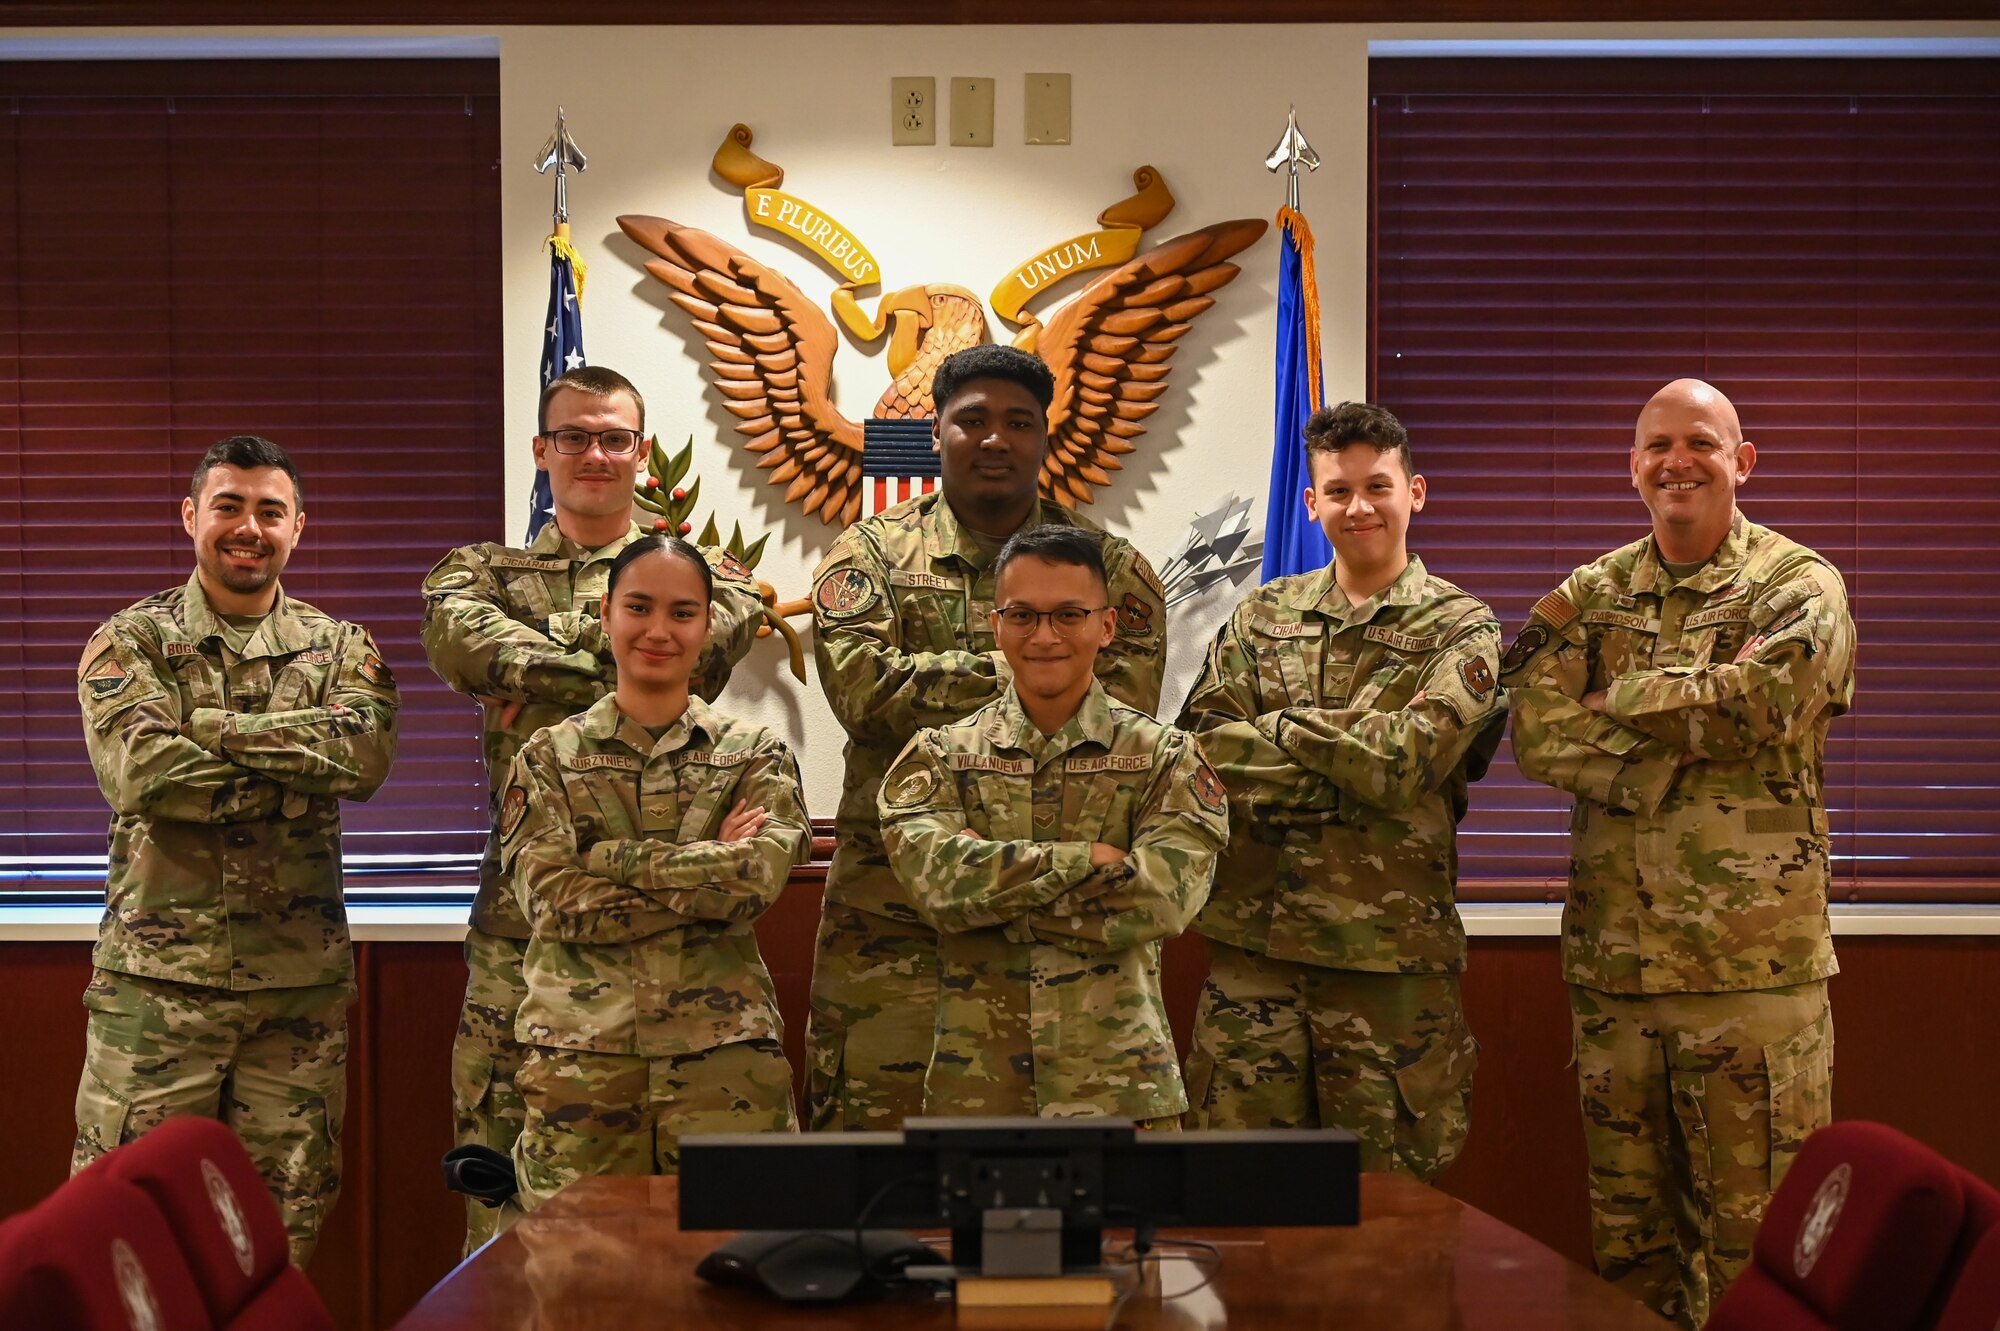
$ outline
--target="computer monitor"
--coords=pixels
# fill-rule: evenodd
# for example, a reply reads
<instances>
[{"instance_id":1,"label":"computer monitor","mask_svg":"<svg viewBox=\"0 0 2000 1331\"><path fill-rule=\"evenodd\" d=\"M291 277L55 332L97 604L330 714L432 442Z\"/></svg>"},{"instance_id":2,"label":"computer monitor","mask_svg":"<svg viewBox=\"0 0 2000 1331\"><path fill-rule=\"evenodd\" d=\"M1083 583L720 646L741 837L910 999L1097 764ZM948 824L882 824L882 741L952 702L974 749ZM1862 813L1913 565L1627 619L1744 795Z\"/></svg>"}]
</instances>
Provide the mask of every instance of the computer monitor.
<instances>
[{"instance_id":1,"label":"computer monitor","mask_svg":"<svg viewBox=\"0 0 2000 1331\"><path fill-rule=\"evenodd\" d=\"M951 1229L954 1266L991 1275L1046 1275L1098 1266L1104 1228L1332 1226L1358 1224L1359 1162L1355 1137L1338 1130L1140 1132L1123 1119L923 1118L909 1120L902 1132L696 1135L681 1138L680 1223L685 1230L794 1230Z\"/></svg>"}]
</instances>

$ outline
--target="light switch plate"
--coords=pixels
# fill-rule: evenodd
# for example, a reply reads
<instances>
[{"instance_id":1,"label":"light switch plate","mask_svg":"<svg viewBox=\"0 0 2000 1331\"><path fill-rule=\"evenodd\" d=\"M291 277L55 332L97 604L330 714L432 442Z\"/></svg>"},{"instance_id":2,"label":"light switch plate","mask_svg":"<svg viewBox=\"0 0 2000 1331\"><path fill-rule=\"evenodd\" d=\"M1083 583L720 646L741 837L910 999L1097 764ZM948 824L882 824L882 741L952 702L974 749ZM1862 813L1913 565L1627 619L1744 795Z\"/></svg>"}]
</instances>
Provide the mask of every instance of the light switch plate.
<instances>
[{"instance_id":1,"label":"light switch plate","mask_svg":"<svg viewBox=\"0 0 2000 1331\"><path fill-rule=\"evenodd\" d=\"M951 80L950 143L954 146L994 146L994 79L979 77L955 77Z\"/></svg>"},{"instance_id":2,"label":"light switch plate","mask_svg":"<svg viewBox=\"0 0 2000 1331\"><path fill-rule=\"evenodd\" d=\"M936 81L932 76L909 76L891 78L892 146L935 145L937 130Z\"/></svg>"},{"instance_id":3,"label":"light switch plate","mask_svg":"<svg viewBox=\"0 0 2000 1331\"><path fill-rule=\"evenodd\" d=\"M1071 75L1067 73L1027 73L1024 82L1024 143L1031 145L1066 145L1071 143Z\"/></svg>"}]
</instances>

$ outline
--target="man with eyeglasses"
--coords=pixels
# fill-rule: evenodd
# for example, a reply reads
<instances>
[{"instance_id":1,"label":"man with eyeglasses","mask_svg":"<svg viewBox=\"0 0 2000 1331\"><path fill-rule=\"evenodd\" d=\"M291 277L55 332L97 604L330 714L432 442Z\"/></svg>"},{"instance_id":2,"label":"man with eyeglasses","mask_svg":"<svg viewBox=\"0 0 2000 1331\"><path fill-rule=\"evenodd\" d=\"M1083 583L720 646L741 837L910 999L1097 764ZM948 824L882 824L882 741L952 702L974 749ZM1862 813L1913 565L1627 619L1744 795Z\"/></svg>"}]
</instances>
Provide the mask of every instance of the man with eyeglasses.
<instances>
[{"instance_id":1,"label":"man with eyeglasses","mask_svg":"<svg viewBox=\"0 0 2000 1331\"><path fill-rule=\"evenodd\" d=\"M1328 538L1335 559L1315 573L1276 578L1244 599L1218 634L1179 722L1198 738L1231 793L1232 833L1214 895L1194 926L1209 939L1210 961L1188 1063L1193 1126L1208 1128L1342 1127L1360 1138L1362 1167L1432 1179L1456 1158L1467 1136L1475 1048L1459 999L1467 943L1456 907L1456 825L1467 810L1467 783L1484 774L1506 719L1497 681L1500 624L1484 603L1430 572L1407 548L1408 523L1427 499L1426 479L1414 472L1407 431L1389 411L1352 401L1317 411L1303 429L1311 483L1302 501Z\"/></svg>"},{"instance_id":2,"label":"man with eyeglasses","mask_svg":"<svg viewBox=\"0 0 2000 1331\"><path fill-rule=\"evenodd\" d=\"M514 1039L515 1018L525 996L520 963L530 932L498 860L499 801L512 757L535 731L585 710L614 689L615 667L597 616L612 560L644 531L633 519L635 477L642 458L645 406L636 388L621 374L602 367L583 367L554 379L542 393L533 448L537 467L549 474L554 515L526 549L486 543L453 550L426 578L423 641L432 667L448 685L480 702L489 788L487 841L465 949L469 979L453 1053L452 1080L456 1141L510 1152L526 1111L513 1081L527 1050ZM763 611L756 584L741 562L718 550L705 550L716 582L710 639L694 677L694 693L712 701L754 641ZM468 1199L468 1253L516 1215Z\"/></svg>"},{"instance_id":3,"label":"man with eyeglasses","mask_svg":"<svg viewBox=\"0 0 2000 1331\"><path fill-rule=\"evenodd\" d=\"M813 1129L892 1130L920 1110L937 1000L937 934L911 902L888 861L878 824L877 797L888 765L919 730L967 717L1005 693L1010 669L993 632L995 558L1009 537L1029 527L1058 524L1098 533L1084 518L1038 493L1055 383L1042 361L1018 349L986 345L957 352L940 363L932 387L938 413L933 432L941 463L941 489L863 520L844 532L815 573L813 603L817 671L835 715L846 730L845 776L816 952L808 1033L807 1117ZM1103 537L1111 640L1094 658L1093 670L1109 695L1149 715L1157 708L1165 660L1165 606L1159 579L1142 555L1123 539Z\"/></svg>"},{"instance_id":4,"label":"man with eyeglasses","mask_svg":"<svg viewBox=\"0 0 2000 1331\"><path fill-rule=\"evenodd\" d=\"M1229 835L1223 786L1189 735L1111 699L1093 669L1118 632L1096 533L1052 525L1015 534L994 561L997 607L990 616L1012 680L997 699L961 721L921 731L899 755L881 786L878 811L890 860L917 913L938 932L934 1046L923 1085L923 1113L933 1116L1121 1116L1151 1127L1174 1128L1188 1103L1160 990L1158 944L1182 932L1208 895L1216 854Z\"/></svg>"}]
</instances>

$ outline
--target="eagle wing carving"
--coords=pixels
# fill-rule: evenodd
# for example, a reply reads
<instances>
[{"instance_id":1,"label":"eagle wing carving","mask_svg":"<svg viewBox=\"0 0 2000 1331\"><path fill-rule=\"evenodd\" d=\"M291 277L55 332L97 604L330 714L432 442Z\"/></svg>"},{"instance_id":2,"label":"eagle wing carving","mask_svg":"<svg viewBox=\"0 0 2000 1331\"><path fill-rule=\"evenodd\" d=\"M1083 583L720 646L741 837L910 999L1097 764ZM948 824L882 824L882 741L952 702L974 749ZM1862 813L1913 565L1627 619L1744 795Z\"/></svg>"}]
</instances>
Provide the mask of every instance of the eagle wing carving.
<instances>
[{"instance_id":1,"label":"eagle wing carving","mask_svg":"<svg viewBox=\"0 0 2000 1331\"><path fill-rule=\"evenodd\" d=\"M1016 343L1039 351L1055 377L1055 397L1049 415L1050 443L1041 478L1043 493L1068 507L1093 502L1094 488L1112 483L1107 471L1122 468L1119 456L1130 452L1166 389L1172 355L1194 319L1214 304L1212 293L1229 283L1241 270L1227 259L1257 241L1268 227L1262 219L1240 219L1214 224L1163 242L1090 284L1044 325L1027 329Z\"/></svg>"},{"instance_id":2,"label":"eagle wing carving","mask_svg":"<svg viewBox=\"0 0 2000 1331\"><path fill-rule=\"evenodd\" d=\"M658 258L646 262L647 270L673 290L669 298L692 317L712 357L707 369L750 452L761 454L757 467L771 471L770 483L789 485L784 498L830 525L849 525L860 514L863 430L836 410L830 395L831 365L839 343L832 321L785 276L707 232L658 217L626 214L616 220L626 235Z\"/></svg>"}]
</instances>

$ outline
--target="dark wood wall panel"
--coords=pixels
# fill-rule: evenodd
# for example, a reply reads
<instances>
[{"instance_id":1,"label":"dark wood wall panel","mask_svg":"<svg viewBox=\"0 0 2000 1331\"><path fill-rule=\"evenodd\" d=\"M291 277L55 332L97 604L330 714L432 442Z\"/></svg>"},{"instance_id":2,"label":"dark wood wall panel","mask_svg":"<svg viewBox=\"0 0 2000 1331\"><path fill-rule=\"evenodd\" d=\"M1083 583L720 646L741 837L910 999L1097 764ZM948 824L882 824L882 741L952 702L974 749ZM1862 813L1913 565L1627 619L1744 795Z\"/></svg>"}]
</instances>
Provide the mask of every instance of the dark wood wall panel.
<instances>
[{"instance_id":1,"label":"dark wood wall panel","mask_svg":"<svg viewBox=\"0 0 2000 1331\"><path fill-rule=\"evenodd\" d=\"M464 976L458 946L450 943L372 943L359 946L361 1000L354 1012L345 1190L310 1274L343 1328L387 1328L457 1262L462 1212L457 1199L443 1192L436 1161L450 1143L447 1058ZM2000 1185L2000 1140L1987 1129L1991 1106L2000 1100L2000 1072L1985 1014L2000 1007L2000 938L1845 938L1838 947L1844 971L1833 987L1837 1040L1836 1113L1891 1123ZM1587 1261L1583 1150L1569 1057L1567 1008L1553 938L1475 940L1466 985L1468 1013L1482 1046L1469 1148L1442 1186L1578 1261ZM34 1204L65 1177L85 1024L79 997L89 972L88 943L0 943L0 1009L9 1012L8 1062L16 1071L0 1101L0 1135L8 1167L0 1172L0 1216ZM797 1066L820 881L808 874L767 917L760 933L777 985ZM1199 939L1183 939L1169 948L1166 968L1172 1020L1184 1036L1203 967Z\"/></svg>"}]
</instances>

